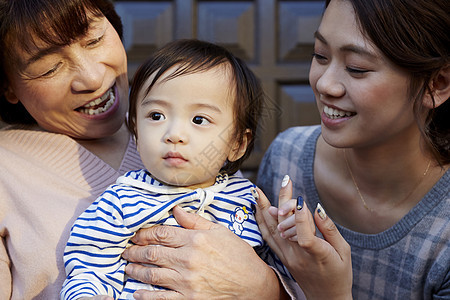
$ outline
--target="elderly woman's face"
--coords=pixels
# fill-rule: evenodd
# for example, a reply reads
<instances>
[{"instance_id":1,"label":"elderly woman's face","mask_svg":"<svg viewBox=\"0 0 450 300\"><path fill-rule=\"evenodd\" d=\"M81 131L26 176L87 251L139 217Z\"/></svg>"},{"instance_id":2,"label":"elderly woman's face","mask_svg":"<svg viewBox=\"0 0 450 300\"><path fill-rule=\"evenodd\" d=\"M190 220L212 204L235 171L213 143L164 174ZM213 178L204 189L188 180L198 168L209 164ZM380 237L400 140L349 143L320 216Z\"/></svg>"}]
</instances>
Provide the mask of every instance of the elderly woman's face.
<instances>
[{"instance_id":1,"label":"elderly woman's face","mask_svg":"<svg viewBox=\"0 0 450 300\"><path fill-rule=\"evenodd\" d=\"M41 128L51 132L62 133L78 139L88 139L105 137L117 131L123 124L128 107L128 87L126 54L121 41L115 29L105 17L92 19L88 32L70 45L62 47L38 43L39 49L35 49L31 54L20 49L16 49L19 56L19 66L10 69L9 75L10 85L6 94L7 100L13 103L20 101L37 122Z\"/></svg>"}]
</instances>

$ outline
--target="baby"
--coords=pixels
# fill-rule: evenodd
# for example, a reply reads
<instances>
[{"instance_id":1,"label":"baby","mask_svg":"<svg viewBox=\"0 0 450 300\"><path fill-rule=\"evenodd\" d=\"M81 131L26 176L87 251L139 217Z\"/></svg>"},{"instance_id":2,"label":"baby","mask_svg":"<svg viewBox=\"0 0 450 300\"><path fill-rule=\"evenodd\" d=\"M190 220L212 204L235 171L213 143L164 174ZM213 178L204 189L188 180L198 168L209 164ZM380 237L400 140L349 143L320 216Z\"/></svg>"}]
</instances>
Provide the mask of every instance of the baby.
<instances>
[{"instance_id":1,"label":"baby","mask_svg":"<svg viewBox=\"0 0 450 300\"><path fill-rule=\"evenodd\" d=\"M254 185L249 181L235 174L252 150L258 121L260 117L264 98L259 81L244 63L222 47L209 43L196 40L180 40L170 43L158 51L136 72L131 89L128 126L135 138L145 170L131 171L118 179L115 185L110 186L75 222L64 255L67 277L61 292L61 299L74 299L99 295L106 295L121 299L133 299L132 294L139 289L161 289L162 287L148 285L126 277L124 270L127 263L121 256L124 249L132 244L130 239L138 229L162 224L178 226L170 211L176 204L188 211L197 213L207 219L224 225L251 245L265 261L279 269L282 274L287 274L284 268L265 246L254 217Z\"/></svg>"}]
</instances>

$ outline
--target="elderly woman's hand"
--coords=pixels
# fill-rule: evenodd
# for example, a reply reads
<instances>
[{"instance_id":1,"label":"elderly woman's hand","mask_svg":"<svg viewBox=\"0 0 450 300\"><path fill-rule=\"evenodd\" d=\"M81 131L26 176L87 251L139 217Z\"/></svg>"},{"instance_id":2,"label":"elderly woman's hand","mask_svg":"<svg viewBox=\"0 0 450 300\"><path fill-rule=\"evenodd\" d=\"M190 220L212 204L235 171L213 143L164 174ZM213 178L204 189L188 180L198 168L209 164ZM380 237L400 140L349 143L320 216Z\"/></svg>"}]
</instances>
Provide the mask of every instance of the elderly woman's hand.
<instances>
[{"instance_id":1,"label":"elderly woman's hand","mask_svg":"<svg viewBox=\"0 0 450 300\"><path fill-rule=\"evenodd\" d=\"M187 213L179 207L174 207L173 214L177 221L183 228L167 226L157 226L139 231L132 240L137 245L129 248L124 252L123 257L131 262L147 263L159 266L159 268L146 267L140 264L130 264L126 267L126 271L129 276L143 282L161 286L170 289L161 291L149 291L139 290L133 295L138 299L209 299L226 297L244 299L278 299L280 295L280 285L278 279L273 270L266 265L255 252L252 247L222 225L215 224L197 215Z\"/></svg>"},{"instance_id":2,"label":"elderly woman's hand","mask_svg":"<svg viewBox=\"0 0 450 300\"><path fill-rule=\"evenodd\" d=\"M316 209L313 217L304 201L302 209L296 209L296 201L292 199L292 186L290 182L280 191L279 202L281 210L278 214L276 208L272 207L269 201L262 191L258 189L259 197L256 216L257 221L264 238L272 249L279 257L283 263L289 270L302 289L308 299L351 299L352 279L351 253L350 247L340 234L331 219L327 217L323 209ZM315 224L323 235L324 239L315 236ZM284 237L280 237L280 227L284 233ZM295 227L290 226L295 220ZM295 228L295 233L292 233L292 228Z\"/></svg>"}]
</instances>

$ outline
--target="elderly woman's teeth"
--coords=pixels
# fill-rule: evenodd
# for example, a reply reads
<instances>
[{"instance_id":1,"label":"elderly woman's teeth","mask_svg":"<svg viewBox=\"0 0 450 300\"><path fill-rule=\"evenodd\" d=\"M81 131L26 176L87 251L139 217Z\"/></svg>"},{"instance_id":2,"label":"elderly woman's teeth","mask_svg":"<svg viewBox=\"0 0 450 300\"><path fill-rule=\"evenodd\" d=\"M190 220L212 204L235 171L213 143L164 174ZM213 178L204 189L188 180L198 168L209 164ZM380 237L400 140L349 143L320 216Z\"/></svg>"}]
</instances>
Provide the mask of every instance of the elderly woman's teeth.
<instances>
[{"instance_id":1,"label":"elderly woman's teeth","mask_svg":"<svg viewBox=\"0 0 450 300\"><path fill-rule=\"evenodd\" d=\"M115 96L112 88L111 88L104 94L101 97L94 100L80 108L79 111L85 114L92 115L94 115L102 113L106 111L114 104ZM99 105L103 103L103 105L99 106Z\"/></svg>"},{"instance_id":2,"label":"elderly woman's teeth","mask_svg":"<svg viewBox=\"0 0 450 300\"><path fill-rule=\"evenodd\" d=\"M85 107L87 108L96 106L107 99L110 95L112 93L112 89L109 90L99 98L98 98L84 106Z\"/></svg>"},{"instance_id":3,"label":"elderly woman's teeth","mask_svg":"<svg viewBox=\"0 0 450 300\"><path fill-rule=\"evenodd\" d=\"M351 112L338 110L327 106L324 106L324 112L327 116L328 118L333 119L345 117L348 117L353 115Z\"/></svg>"}]
</instances>

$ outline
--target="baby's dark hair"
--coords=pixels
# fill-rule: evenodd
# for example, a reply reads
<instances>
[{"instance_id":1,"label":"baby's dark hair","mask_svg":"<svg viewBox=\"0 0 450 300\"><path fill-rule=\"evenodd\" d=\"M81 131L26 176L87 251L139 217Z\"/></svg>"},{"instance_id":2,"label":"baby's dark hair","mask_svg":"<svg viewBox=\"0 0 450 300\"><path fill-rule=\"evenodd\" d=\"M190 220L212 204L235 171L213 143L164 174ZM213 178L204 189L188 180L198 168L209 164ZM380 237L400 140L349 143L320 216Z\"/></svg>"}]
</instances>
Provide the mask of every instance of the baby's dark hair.
<instances>
[{"instance_id":1,"label":"baby's dark hair","mask_svg":"<svg viewBox=\"0 0 450 300\"><path fill-rule=\"evenodd\" d=\"M246 152L241 158L233 162L227 161L221 170L233 175L241 166L244 160L247 159L254 147L255 136L263 105L264 95L260 82L254 74L242 60L236 57L223 47L207 42L194 39L184 39L172 42L159 49L139 68L134 76L131 88L130 97L129 114L127 125L132 134L138 139L136 128L136 109L137 101L143 101L139 97L139 93L151 75L156 74L153 80L146 89L144 95L148 94L158 79L170 68L177 65L177 70L165 80L169 80L178 76L206 71L218 66L224 66L230 68L232 76L231 87L234 91L235 99L233 109L235 119L234 126L234 136L239 144L243 144L246 130L250 130Z\"/></svg>"},{"instance_id":2,"label":"baby's dark hair","mask_svg":"<svg viewBox=\"0 0 450 300\"><path fill-rule=\"evenodd\" d=\"M0 56L0 119L6 123L15 124L37 123L21 103L12 104L7 101L5 94L9 84L7 72L15 67L19 59L15 50L19 47L25 51L29 51L36 46L36 41L41 41L49 45L65 46L70 44L87 33L89 28L91 13L93 17L105 16L122 39L122 24L112 2L108 0L21 0L0 0L0 49L2 49Z\"/></svg>"}]
</instances>

